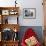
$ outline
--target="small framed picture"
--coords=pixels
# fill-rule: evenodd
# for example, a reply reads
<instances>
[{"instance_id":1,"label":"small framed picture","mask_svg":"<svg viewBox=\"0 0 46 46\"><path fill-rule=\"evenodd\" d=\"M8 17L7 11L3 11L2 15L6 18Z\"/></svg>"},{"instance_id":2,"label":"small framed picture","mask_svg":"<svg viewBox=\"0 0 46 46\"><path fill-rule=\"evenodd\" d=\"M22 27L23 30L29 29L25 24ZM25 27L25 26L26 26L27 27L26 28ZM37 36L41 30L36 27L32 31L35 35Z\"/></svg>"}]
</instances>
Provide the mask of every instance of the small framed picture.
<instances>
[{"instance_id":1,"label":"small framed picture","mask_svg":"<svg viewBox=\"0 0 46 46\"><path fill-rule=\"evenodd\" d=\"M9 10L2 10L2 15L9 15Z\"/></svg>"},{"instance_id":2,"label":"small framed picture","mask_svg":"<svg viewBox=\"0 0 46 46\"><path fill-rule=\"evenodd\" d=\"M24 18L29 19L27 18L31 19L35 19L36 17L36 8L24 8L23 11L24 16L23 14Z\"/></svg>"}]
</instances>

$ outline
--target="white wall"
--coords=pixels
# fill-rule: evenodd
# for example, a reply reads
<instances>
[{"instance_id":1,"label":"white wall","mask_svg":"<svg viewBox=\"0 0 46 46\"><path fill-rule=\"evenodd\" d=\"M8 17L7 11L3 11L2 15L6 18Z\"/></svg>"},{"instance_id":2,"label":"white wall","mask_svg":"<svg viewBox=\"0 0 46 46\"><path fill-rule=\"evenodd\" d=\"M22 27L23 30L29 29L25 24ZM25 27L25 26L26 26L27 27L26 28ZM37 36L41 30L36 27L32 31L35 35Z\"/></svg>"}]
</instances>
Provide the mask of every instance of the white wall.
<instances>
[{"instance_id":1,"label":"white wall","mask_svg":"<svg viewBox=\"0 0 46 46\"><path fill-rule=\"evenodd\" d=\"M21 13L20 18L19 21L20 19L20 25L25 26L43 26L43 11L42 0L23 0L25 1L22 0L21 1L17 1L21 3L21 12L20 15ZM23 16L23 8L36 8L36 19L24 19Z\"/></svg>"},{"instance_id":2,"label":"white wall","mask_svg":"<svg viewBox=\"0 0 46 46\"><path fill-rule=\"evenodd\" d=\"M42 0L17 0L18 4L20 7L20 11L19 24L22 26L43 26L43 11ZM36 8L36 19L24 19L23 16L23 8ZM5 5L5 7L10 6L14 6L15 5L14 1L16 0L8 0L10 1L6 0L0 0L0 6L4 7Z\"/></svg>"},{"instance_id":3,"label":"white wall","mask_svg":"<svg viewBox=\"0 0 46 46\"><path fill-rule=\"evenodd\" d=\"M16 0L0 0L0 5L1 7L5 7L14 6L15 3L13 2Z\"/></svg>"}]
</instances>

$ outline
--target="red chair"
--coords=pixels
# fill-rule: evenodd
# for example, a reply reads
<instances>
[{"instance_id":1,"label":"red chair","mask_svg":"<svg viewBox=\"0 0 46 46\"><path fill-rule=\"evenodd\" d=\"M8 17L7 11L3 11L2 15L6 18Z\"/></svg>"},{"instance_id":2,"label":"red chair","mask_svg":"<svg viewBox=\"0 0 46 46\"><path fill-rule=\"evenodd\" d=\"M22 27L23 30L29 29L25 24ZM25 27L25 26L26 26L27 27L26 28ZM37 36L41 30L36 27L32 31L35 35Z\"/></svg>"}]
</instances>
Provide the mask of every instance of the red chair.
<instances>
[{"instance_id":1,"label":"red chair","mask_svg":"<svg viewBox=\"0 0 46 46\"><path fill-rule=\"evenodd\" d=\"M22 39L21 46L27 46L25 42L25 40L33 36L37 39L37 36L35 32L30 28L28 29L27 30L25 33L23 38ZM40 42L37 40L38 41L36 45L34 46L41 46Z\"/></svg>"}]
</instances>

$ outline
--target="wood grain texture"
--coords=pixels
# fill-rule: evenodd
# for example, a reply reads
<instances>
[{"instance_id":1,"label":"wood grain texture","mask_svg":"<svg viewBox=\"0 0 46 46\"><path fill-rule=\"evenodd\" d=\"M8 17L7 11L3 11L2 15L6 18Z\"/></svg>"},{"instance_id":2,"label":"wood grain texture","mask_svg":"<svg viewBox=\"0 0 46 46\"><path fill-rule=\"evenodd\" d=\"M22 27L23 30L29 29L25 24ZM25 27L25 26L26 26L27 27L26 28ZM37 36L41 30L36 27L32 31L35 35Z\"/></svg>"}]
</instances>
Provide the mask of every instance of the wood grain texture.
<instances>
[{"instance_id":1,"label":"wood grain texture","mask_svg":"<svg viewBox=\"0 0 46 46\"><path fill-rule=\"evenodd\" d=\"M1 32L5 29L7 28L10 29L15 32L15 28L17 33L18 32L20 27L19 26L18 22L17 20L17 24L7 24L9 23L3 24L3 17L4 19L6 15L4 15L3 16L1 12L0 14L1 16L0 17L1 22L0 27L0 32ZM14 17L17 16L18 18L19 12L18 14L19 8L20 7L0 7L0 11L2 12L2 10L7 10L12 11L12 10L18 13L16 14L11 15L12 14L7 15L8 16L13 16L14 15ZM18 46L18 42L16 41L12 41L12 40L7 42L6 40L5 42L1 40L0 42L0 46Z\"/></svg>"},{"instance_id":2,"label":"wood grain texture","mask_svg":"<svg viewBox=\"0 0 46 46\"><path fill-rule=\"evenodd\" d=\"M19 25L18 24L14 25L16 24L1 24L0 27L1 31L2 31L6 28L12 29L14 31L15 28L18 32L19 30Z\"/></svg>"},{"instance_id":3,"label":"wood grain texture","mask_svg":"<svg viewBox=\"0 0 46 46\"><path fill-rule=\"evenodd\" d=\"M1 40L0 45L1 46L18 46L18 41L13 42L15 41L7 41L3 42L5 41L2 42Z\"/></svg>"}]
</instances>

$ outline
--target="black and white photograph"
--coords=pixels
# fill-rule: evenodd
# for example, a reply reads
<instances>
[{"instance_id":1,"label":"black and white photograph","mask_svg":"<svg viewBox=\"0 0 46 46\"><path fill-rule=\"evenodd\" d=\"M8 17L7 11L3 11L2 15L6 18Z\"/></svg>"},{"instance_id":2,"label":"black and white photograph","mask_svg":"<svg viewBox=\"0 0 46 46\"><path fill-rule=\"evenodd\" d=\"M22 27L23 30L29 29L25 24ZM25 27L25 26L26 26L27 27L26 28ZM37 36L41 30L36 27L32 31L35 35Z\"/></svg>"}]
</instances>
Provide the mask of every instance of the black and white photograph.
<instances>
[{"instance_id":1,"label":"black and white photograph","mask_svg":"<svg viewBox=\"0 0 46 46\"><path fill-rule=\"evenodd\" d=\"M24 16L24 18L32 18L30 19L36 18L36 9L34 8L24 8L23 10Z\"/></svg>"}]
</instances>

